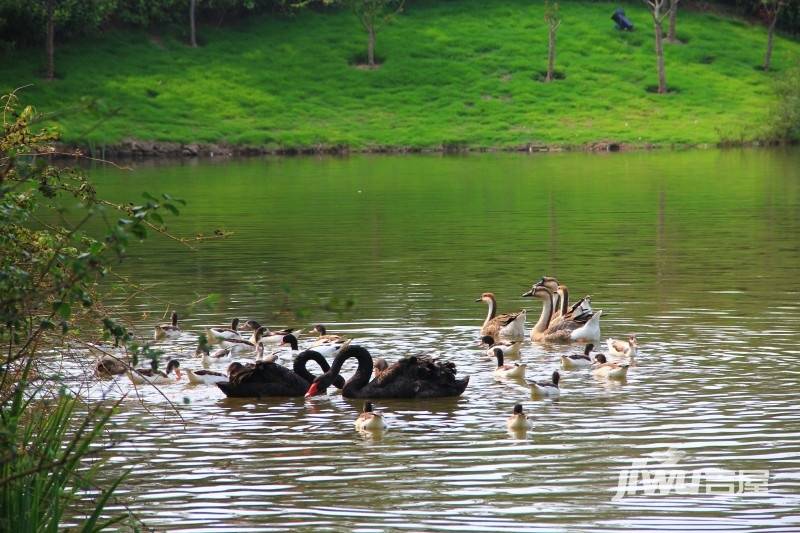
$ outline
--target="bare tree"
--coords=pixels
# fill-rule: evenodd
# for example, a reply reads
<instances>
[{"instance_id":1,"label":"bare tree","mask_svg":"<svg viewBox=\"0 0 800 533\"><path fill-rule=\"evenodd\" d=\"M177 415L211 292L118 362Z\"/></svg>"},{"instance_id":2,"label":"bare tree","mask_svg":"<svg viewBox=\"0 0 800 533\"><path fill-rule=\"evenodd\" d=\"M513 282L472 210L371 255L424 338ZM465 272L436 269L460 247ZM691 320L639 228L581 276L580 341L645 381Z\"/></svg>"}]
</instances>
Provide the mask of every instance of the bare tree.
<instances>
[{"instance_id":1,"label":"bare tree","mask_svg":"<svg viewBox=\"0 0 800 533\"><path fill-rule=\"evenodd\" d=\"M678 4L680 0L671 0L670 4L669 25L667 38L669 42L674 43L678 42L676 35L676 24L678 8Z\"/></svg>"},{"instance_id":2,"label":"bare tree","mask_svg":"<svg viewBox=\"0 0 800 533\"><path fill-rule=\"evenodd\" d=\"M763 66L764 71L769 71L773 47L774 31L781 11L786 3L784 0L761 0L765 16L766 15L768 22L768 35L767 46Z\"/></svg>"},{"instance_id":3,"label":"bare tree","mask_svg":"<svg viewBox=\"0 0 800 533\"><path fill-rule=\"evenodd\" d=\"M662 94L667 92L666 78L665 73L663 42L663 19L670 14L671 9L665 9L666 4L672 0L644 0L650 9L654 24L655 36L655 47L657 63L658 77L658 86L657 93Z\"/></svg>"},{"instance_id":4,"label":"bare tree","mask_svg":"<svg viewBox=\"0 0 800 533\"><path fill-rule=\"evenodd\" d=\"M198 47L197 46L196 37L196 22L195 18L196 6L196 0L190 0L189 6L190 8L189 16L190 26L190 46L194 48Z\"/></svg>"},{"instance_id":5,"label":"bare tree","mask_svg":"<svg viewBox=\"0 0 800 533\"><path fill-rule=\"evenodd\" d=\"M384 24L390 22L395 15L402 11L405 0L348 0L351 7L361 23L368 35L368 45L367 54L368 64L371 68L375 66L375 54L376 34L378 29Z\"/></svg>"},{"instance_id":6,"label":"bare tree","mask_svg":"<svg viewBox=\"0 0 800 533\"><path fill-rule=\"evenodd\" d=\"M548 27L549 44L548 51L548 63L546 76L544 81L549 82L553 80L556 54L556 34L561 22L561 17L559 11L559 6L558 2L552 2L545 0L545 8L544 19Z\"/></svg>"}]
</instances>

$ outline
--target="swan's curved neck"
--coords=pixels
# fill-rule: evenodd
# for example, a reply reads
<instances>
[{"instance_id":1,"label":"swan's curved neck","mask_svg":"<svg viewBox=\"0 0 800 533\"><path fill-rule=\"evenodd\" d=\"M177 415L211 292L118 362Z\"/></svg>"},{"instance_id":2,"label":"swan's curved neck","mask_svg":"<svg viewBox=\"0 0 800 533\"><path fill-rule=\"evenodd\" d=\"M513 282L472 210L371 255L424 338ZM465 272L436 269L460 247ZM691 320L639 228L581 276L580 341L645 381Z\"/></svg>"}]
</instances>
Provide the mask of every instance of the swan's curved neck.
<instances>
[{"instance_id":1,"label":"swan's curved neck","mask_svg":"<svg viewBox=\"0 0 800 533\"><path fill-rule=\"evenodd\" d=\"M497 308L496 300L493 296L487 298L488 308L488 312L484 324L487 323L495 317Z\"/></svg>"},{"instance_id":2,"label":"swan's curved neck","mask_svg":"<svg viewBox=\"0 0 800 533\"><path fill-rule=\"evenodd\" d=\"M307 362L311 360L315 361L320 367L324 374L330 370L330 366L323 356L319 353L312 350L306 350L297 356L293 365L293 371L307 381L311 382L316 378L307 370Z\"/></svg>"},{"instance_id":3,"label":"swan's curved neck","mask_svg":"<svg viewBox=\"0 0 800 533\"><path fill-rule=\"evenodd\" d=\"M345 395L361 389L368 383L373 371L373 361L371 356L367 350L361 347L352 347L347 350L338 354L334 360L332 366L328 372L334 376L338 376L345 361L351 358L355 358L358 362L358 366L356 371L350 379L346 382L341 394Z\"/></svg>"},{"instance_id":4,"label":"swan's curved neck","mask_svg":"<svg viewBox=\"0 0 800 533\"><path fill-rule=\"evenodd\" d=\"M552 300L552 293L548 292L545 297L539 297L543 303L543 307L539 319L533 329L534 332L538 333L542 333L547 330L551 319L553 303Z\"/></svg>"}]
</instances>

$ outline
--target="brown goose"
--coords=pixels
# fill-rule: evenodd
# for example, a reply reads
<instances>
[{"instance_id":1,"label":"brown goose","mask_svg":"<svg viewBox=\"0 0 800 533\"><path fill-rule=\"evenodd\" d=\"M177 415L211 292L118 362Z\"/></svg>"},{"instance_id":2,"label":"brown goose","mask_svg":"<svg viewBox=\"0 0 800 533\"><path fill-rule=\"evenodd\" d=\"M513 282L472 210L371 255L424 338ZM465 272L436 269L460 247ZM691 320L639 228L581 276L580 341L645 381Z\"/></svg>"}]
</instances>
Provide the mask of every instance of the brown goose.
<instances>
[{"instance_id":1,"label":"brown goose","mask_svg":"<svg viewBox=\"0 0 800 533\"><path fill-rule=\"evenodd\" d=\"M602 309L593 314L584 322L567 318L562 319L555 324L551 324L553 295L548 287L536 284L522 297L536 297L542 300L543 305L542 312L538 321L531 331L531 339L535 341L556 342L575 342L594 343L600 340L600 318L602 314Z\"/></svg>"},{"instance_id":2,"label":"brown goose","mask_svg":"<svg viewBox=\"0 0 800 533\"><path fill-rule=\"evenodd\" d=\"M482 296L474 301L479 302L484 301L489 305L487 316L481 328L480 335L493 337L494 339L505 338L512 340L520 340L524 339L524 325L526 318L526 310L524 309L517 313L512 313L496 315L497 307L496 299L493 293L487 292L480 295Z\"/></svg>"}]
</instances>

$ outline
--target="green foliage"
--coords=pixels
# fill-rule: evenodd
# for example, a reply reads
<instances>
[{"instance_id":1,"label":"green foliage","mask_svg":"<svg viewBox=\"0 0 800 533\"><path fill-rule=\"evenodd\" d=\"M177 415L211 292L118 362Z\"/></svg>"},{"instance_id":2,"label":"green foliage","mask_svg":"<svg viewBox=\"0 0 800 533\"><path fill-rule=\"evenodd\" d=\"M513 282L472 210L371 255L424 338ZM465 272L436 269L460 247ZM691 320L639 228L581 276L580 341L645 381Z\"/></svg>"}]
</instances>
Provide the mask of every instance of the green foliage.
<instances>
[{"instance_id":1,"label":"green foliage","mask_svg":"<svg viewBox=\"0 0 800 533\"><path fill-rule=\"evenodd\" d=\"M99 301L97 283L124 257L129 246L152 231L162 231L164 210L176 215L183 201L164 194L160 199L146 193L142 204L115 205L98 197L90 181L80 171L51 164L49 154L55 151L52 132L30 130L37 117L31 106L19 111L14 94L2 98L3 131L0 141L0 261L0 398L0 530L19 532L57 531L65 514L87 517L81 531L96 531L125 516L114 517L110 522L100 522L103 508L122 477L115 480L94 499L80 499L83 490L94 489L101 460L88 468L84 461L97 453L100 439L113 409L101 405L83 410L77 399L66 394L61 383L40 375L35 388L28 385L43 348L60 345L76 324L101 326L117 344L127 344L131 337L125 328L107 316ZM134 365L138 357L146 357L156 366L160 352L131 344ZM84 229L91 218L102 219L106 234L99 239ZM122 216L114 221L115 212Z\"/></svg>"},{"instance_id":2,"label":"green foliage","mask_svg":"<svg viewBox=\"0 0 800 533\"><path fill-rule=\"evenodd\" d=\"M99 450L94 444L99 441L114 409L96 407L82 413L77 399L63 393L59 394L55 400L36 402L26 397L27 368L21 376L23 382L3 401L0 419L0 530L18 533L59 532L65 512L84 514L87 518L78 530L84 532L99 531L126 518L124 514L101 520L103 510L117 486L128 474L119 475L106 489L98 490L97 474L103 462L97 459L88 469L85 464L87 459L96 456ZM83 499L88 489L97 495L88 501Z\"/></svg>"},{"instance_id":3,"label":"green foliage","mask_svg":"<svg viewBox=\"0 0 800 533\"><path fill-rule=\"evenodd\" d=\"M616 4L605 2L559 2L563 17L570 22L559 29L558 68L568 76L551 85L537 82L548 46L543 5L519 0L496 1L458 0L415 4L379 36L379 52L387 59L378 71L365 72L351 66L351 59L366 48L363 30L351 12L300 10L292 16L253 16L233 29L203 27L207 45L193 51L178 39L163 37L157 42L146 32L117 31L62 47L58 61L68 77L43 85L30 65L42 56L39 50L18 53L14 62L0 64L0 76L8 89L30 82L37 84L24 92L25 100L50 108L78 106L86 96L115 112L107 114L62 114L51 121L67 141L112 144L127 138L183 142L224 142L282 148L347 145L357 149L384 146L428 148L448 143L472 147L510 147L542 142L568 145L604 140L632 143L714 143L723 138L762 139L774 99L771 75L753 69L762 62L765 28L710 14L686 10L681 13L681 37L690 40L688 45L668 47L665 57L670 86L681 90L662 98L647 92L646 86L655 83L651 17L642 3L625 6L638 31L616 32L609 17ZM798 43L777 35L773 65L777 75L786 69L792 55L800 54Z\"/></svg>"},{"instance_id":4,"label":"green foliage","mask_svg":"<svg viewBox=\"0 0 800 533\"><path fill-rule=\"evenodd\" d=\"M776 84L776 90L778 101L773 123L773 137L782 140L800 140L800 62L781 75Z\"/></svg>"}]
</instances>

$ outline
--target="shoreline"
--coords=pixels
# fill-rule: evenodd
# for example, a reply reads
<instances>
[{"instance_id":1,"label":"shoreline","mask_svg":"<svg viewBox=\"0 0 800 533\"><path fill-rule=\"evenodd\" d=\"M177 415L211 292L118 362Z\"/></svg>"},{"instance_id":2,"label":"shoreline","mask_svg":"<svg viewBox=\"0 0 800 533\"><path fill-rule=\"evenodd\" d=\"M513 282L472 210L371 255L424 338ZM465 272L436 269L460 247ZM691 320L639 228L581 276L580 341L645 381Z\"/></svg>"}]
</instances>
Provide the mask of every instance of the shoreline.
<instances>
[{"instance_id":1,"label":"shoreline","mask_svg":"<svg viewBox=\"0 0 800 533\"><path fill-rule=\"evenodd\" d=\"M715 143L678 143L674 144L654 143L627 143L603 140L580 144L532 143L516 146L485 147L456 144L445 144L429 147L393 146L354 147L346 145L318 145L294 147L279 147L236 145L224 143L189 143L131 140L127 140L117 144L100 146L76 143L57 143L57 157L68 158L85 155L102 159L116 158L125 159L192 158L224 158L270 156L302 156L325 155L344 156L354 154L438 154L497 153L549 153L572 152L601 153L667 150L706 149L789 146L798 145L798 140L740 141L723 141Z\"/></svg>"}]
</instances>

